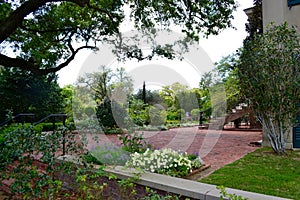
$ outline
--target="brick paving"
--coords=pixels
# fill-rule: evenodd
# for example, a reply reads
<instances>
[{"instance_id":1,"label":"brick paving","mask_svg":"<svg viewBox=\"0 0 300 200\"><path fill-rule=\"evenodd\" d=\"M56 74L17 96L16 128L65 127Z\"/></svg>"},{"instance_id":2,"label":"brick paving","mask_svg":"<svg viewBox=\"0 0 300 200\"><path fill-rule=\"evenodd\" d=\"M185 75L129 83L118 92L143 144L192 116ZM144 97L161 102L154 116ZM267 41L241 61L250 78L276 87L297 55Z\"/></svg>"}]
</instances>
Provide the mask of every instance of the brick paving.
<instances>
[{"instance_id":1,"label":"brick paving","mask_svg":"<svg viewBox=\"0 0 300 200\"><path fill-rule=\"evenodd\" d=\"M218 130L220 131L212 130L198 129L198 127L188 127L184 128L178 128L165 131L142 131L144 139L156 149L165 148L170 148L184 152L191 153L198 153L206 165L210 165L210 168L202 172L191 177L191 179L197 179L206 176L225 165L235 161L247 154L253 151L260 147L250 145L250 142L255 142L262 139L262 133L260 130L240 129ZM93 138L92 140L93 135L88 135L88 148L91 149L95 146L109 143L113 143L120 146L120 142L117 135L110 135L96 134L99 136L98 143Z\"/></svg>"},{"instance_id":2,"label":"brick paving","mask_svg":"<svg viewBox=\"0 0 300 200\"><path fill-rule=\"evenodd\" d=\"M198 153L205 163L206 164L211 166L209 169L202 173L196 175L190 178L195 179L200 178L206 176L225 165L233 162L239 159L248 153L252 152L258 148L257 146L250 145L250 142L254 142L258 141L262 139L262 132L255 130L243 129L215 131L207 130L197 130L197 126L193 128L180 128L180 131L176 130L172 130L159 132L155 135L145 139L154 145L153 146L157 148L170 147L173 149L180 150L184 151L188 153ZM145 136L147 136L147 132L144 132Z\"/></svg>"}]
</instances>

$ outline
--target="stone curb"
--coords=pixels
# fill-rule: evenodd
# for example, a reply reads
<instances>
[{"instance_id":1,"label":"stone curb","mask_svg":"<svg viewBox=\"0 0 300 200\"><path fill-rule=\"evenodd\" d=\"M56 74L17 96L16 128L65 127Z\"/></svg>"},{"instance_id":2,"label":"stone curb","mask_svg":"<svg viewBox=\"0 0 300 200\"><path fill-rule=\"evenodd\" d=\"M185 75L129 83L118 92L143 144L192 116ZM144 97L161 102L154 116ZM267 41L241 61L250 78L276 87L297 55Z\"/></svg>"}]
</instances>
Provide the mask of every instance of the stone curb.
<instances>
[{"instance_id":1,"label":"stone curb","mask_svg":"<svg viewBox=\"0 0 300 200\"><path fill-rule=\"evenodd\" d=\"M122 166L118 166L114 167L111 166L104 169L109 173L115 174L119 179L125 179L139 175L139 181L137 181L137 185L138 184L155 189L161 190L172 193L195 199L204 200L220 200L220 190L216 189L216 185L207 184L189 180L154 173L146 172L138 172L137 170L133 169L126 168ZM228 188L226 188L227 193L231 194L235 194L244 198L248 198L250 200L288 200L285 198L283 198L267 195L251 192Z\"/></svg>"}]
</instances>

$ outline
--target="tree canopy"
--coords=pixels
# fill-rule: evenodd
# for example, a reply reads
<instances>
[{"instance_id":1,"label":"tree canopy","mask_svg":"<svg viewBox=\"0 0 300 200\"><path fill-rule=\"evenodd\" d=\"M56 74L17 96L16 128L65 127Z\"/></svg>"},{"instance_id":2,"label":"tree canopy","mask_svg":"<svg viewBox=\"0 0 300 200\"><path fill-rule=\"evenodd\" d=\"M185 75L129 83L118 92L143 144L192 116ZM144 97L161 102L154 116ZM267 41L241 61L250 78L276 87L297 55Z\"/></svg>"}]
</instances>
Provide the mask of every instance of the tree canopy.
<instances>
[{"instance_id":1,"label":"tree canopy","mask_svg":"<svg viewBox=\"0 0 300 200\"><path fill-rule=\"evenodd\" d=\"M262 0L253 0L254 7L252 8L252 12L248 17L248 23L246 23L246 30L249 34L249 35L246 40L253 37L256 34L262 34L263 32L263 28L262 11Z\"/></svg>"},{"instance_id":2,"label":"tree canopy","mask_svg":"<svg viewBox=\"0 0 300 200\"><path fill-rule=\"evenodd\" d=\"M34 113L36 120L46 116L50 114L58 113L63 110L63 98L59 95L61 91L56 80L55 76L46 75L42 76L35 76L33 73L15 68L11 68L9 69L2 69L0 72L0 94L1 98L0 105L1 108L0 113L0 122L5 121L5 115L10 112L14 114L25 113Z\"/></svg>"},{"instance_id":3,"label":"tree canopy","mask_svg":"<svg viewBox=\"0 0 300 200\"><path fill-rule=\"evenodd\" d=\"M221 0L217 1L211 0L192 1L180 0L163 0L159 1L137 0L64 0L31 0L21 1L1 0L0 5L0 65L7 67L16 67L39 74L46 74L58 71L69 64L75 57L77 53L83 49L89 49L96 50L99 43L112 36L119 36L120 32L120 24L125 20L127 9L131 12L129 16L134 23L136 29L141 30L150 29L159 27L166 28L172 26L180 26L183 32L187 36L197 40L199 39L199 32L205 35L216 34L221 30L231 26L232 13L236 6L234 0ZM138 47L134 47L127 54L135 58ZM163 51L157 50L161 47L155 47L154 51L158 54L164 55ZM14 53L13 57L10 51L11 49Z\"/></svg>"}]
</instances>

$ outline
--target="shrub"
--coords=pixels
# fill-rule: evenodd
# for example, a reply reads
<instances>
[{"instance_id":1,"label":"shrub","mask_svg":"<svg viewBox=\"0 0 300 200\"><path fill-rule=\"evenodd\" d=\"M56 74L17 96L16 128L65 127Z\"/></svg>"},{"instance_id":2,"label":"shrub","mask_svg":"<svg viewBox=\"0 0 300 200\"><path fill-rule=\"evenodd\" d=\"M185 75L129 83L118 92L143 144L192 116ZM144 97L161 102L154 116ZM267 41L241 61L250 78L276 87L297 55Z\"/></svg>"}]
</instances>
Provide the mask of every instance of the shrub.
<instances>
[{"instance_id":1,"label":"shrub","mask_svg":"<svg viewBox=\"0 0 300 200\"><path fill-rule=\"evenodd\" d=\"M130 101L129 108L129 114L130 118L134 124L135 124L139 126L148 125L150 122L150 117L149 112L150 106L146 104L144 104L142 100L137 100L133 99Z\"/></svg>"},{"instance_id":2,"label":"shrub","mask_svg":"<svg viewBox=\"0 0 300 200\"><path fill-rule=\"evenodd\" d=\"M125 122L124 123L124 119L126 119L127 113L125 109L117 102L108 98L104 98L104 100L100 103L98 105L96 109L96 113L100 126L105 130L108 128L114 128L120 126L124 126Z\"/></svg>"},{"instance_id":3,"label":"shrub","mask_svg":"<svg viewBox=\"0 0 300 200\"><path fill-rule=\"evenodd\" d=\"M184 116L185 112L183 109L178 109L174 107L171 107L167 109L167 117L166 115L167 120L176 120L180 121L182 116Z\"/></svg>"},{"instance_id":4,"label":"shrub","mask_svg":"<svg viewBox=\"0 0 300 200\"><path fill-rule=\"evenodd\" d=\"M149 125L145 126L136 128L139 130L150 131L161 131L168 130L168 129L165 125L159 126L154 126Z\"/></svg>"},{"instance_id":5,"label":"shrub","mask_svg":"<svg viewBox=\"0 0 300 200\"><path fill-rule=\"evenodd\" d=\"M116 128L107 128L104 130L105 134L119 134L123 133L123 132L122 128L118 128L114 127Z\"/></svg>"},{"instance_id":6,"label":"shrub","mask_svg":"<svg viewBox=\"0 0 300 200\"><path fill-rule=\"evenodd\" d=\"M41 130L45 132L52 131L59 128L59 127L63 126L63 123L61 122L56 122L53 127L53 123L44 123L40 124L42 128L43 129Z\"/></svg>"},{"instance_id":7,"label":"shrub","mask_svg":"<svg viewBox=\"0 0 300 200\"><path fill-rule=\"evenodd\" d=\"M151 145L147 144L143 137L143 134L140 134L136 132L132 133L127 133L123 135L122 134L119 138L121 141L123 145L123 149L128 152L132 153L136 152L140 153L145 152L146 148L150 146Z\"/></svg>"},{"instance_id":8,"label":"shrub","mask_svg":"<svg viewBox=\"0 0 300 200\"><path fill-rule=\"evenodd\" d=\"M100 146L96 146L91 152L90 150L90 154L95 158L101 163L109 165L125 165L126 162L129 158L129 153L128 151L124 151L123 149L112 144L107 144Z\"/></svg>"},{"instance_id":9,"label":"shrub","mask_svg":"<svg viewBox=\"0 0 300 200\"><path fill-rule=\"evenodd\" d=\"M193 119L194 120L198 120L200 116L200 109L195 109L191 110L191 115Z\"/></svg>"},{"instance_id":10,"label":"shrub","mask_svg":"<svg viewBox=\"0 0 300 200\"><path fill-rule=\"evenodd\" d=\"M178 120L166 120L165 125L169 128L175 128L180 126L180 121Z\"/></svg>"},{"instance_id":11,"label":"shrub","mask_svg":"<svg viewBox=\"0 0 300 200\"><path fill-rule=\"evenodd\" d=\"M130 155L130 160L126 164L126 166L131 167L138 167L147 171L163 174L179 177L187 176L189 172L191 172L194 168L198 168L202 165L202 161L199 157L192 160L191 161L186 153L181 153L177 151L166 148L168 149L157 150L151 151L153 150L148 149L143 153L134 153Z\"/></svg>"},{"instance_id":12,"label":"shrub","mask_svg":"<svg viewBox=\"0 0 300 200\"><path fill-rule=\"evenodd\" d=\"M116 127L117 125L113 116L112 110L111 107L111 100L107 98L106 98L102 101L104 102L99 103L96 109L96 114L99 121L101 127L105 128L110 127Z\"/></svg>"},{"instance_id":13,"label":"shrub","mask_svg":"<svg viewBox=\"0 0 300 200\"><path fill-rule=\"evenodd\" d=\"M62 169L62 165L57 164L56 159L58 151L62 151L62 142L66 140L67 146L67 150L70 150L69 153L75 152L79 150L73 141L73 134L67 134L68 129L63 129L59 131L55 131L50 134L44 134L32 127L32 126L25 125L23 126L13 126L5 128L5 134L2 134L4 142L3 146L0 150L0 182L11 179L13 181L10 187L10 191L12 194L17 193L23 195L24 199L28 198L33 199L37 197L45 197L53 195L56 190L60 188L60 182L55 180L53 176L57 171ZM41 171L34 164L37 155L41 158L38 159L46 165L46 171ZM67 137L63 137L64 134Z\"/></svg>"},{"instance_id":14,"label":"shrub","mask_svg":"<svg viewBox=\"0 0 300 200\"><path fill-rule=\"evenodd\" d=\"M160 126L164 124L166 119L166 111L161 108L157 106L150 106L149 109L150 120L150 124L153 126Z\"/></svg>"},{"instance_id":15,"label":"shrub","mask_svg":"<svg viewBox=\"0 0 300 200\"><path fill-rule=\"evenodd\" d=\"M86 152L88 153L83 153L85 154L81 155L81 157L83 161L84 162L92 164L102 165L105 163L103 163L96 158L89 152Z\"/></svg>"}]
</instances>

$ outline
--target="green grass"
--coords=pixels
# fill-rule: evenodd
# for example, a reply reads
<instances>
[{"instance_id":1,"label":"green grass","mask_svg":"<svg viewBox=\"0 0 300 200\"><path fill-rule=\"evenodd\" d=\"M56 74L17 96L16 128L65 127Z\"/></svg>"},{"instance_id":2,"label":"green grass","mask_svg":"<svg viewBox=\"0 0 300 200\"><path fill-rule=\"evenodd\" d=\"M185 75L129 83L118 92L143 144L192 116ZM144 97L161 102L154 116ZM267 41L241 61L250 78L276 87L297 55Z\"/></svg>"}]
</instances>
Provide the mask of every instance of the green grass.
<instances>
[{"instance_id":1,"label":"green grass","mask_svg":"<svg viewBox=\"0 0 300 200\"><path fill-rule=\"evenodd\" d=\"M287 151L286 155L278 155L268 148L261 148L247 155L241 159L235 162L225 166L204 179L198 180L201 182L213 184L238 189L276 196L294 199L300 199L300 151Z\"/></svg>"}]
</instances>

